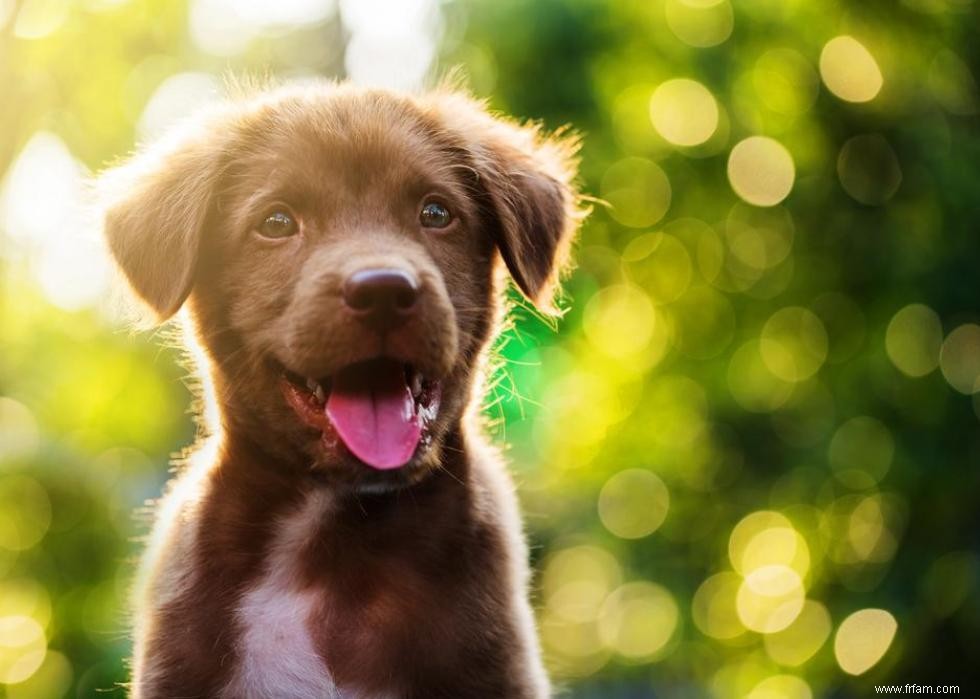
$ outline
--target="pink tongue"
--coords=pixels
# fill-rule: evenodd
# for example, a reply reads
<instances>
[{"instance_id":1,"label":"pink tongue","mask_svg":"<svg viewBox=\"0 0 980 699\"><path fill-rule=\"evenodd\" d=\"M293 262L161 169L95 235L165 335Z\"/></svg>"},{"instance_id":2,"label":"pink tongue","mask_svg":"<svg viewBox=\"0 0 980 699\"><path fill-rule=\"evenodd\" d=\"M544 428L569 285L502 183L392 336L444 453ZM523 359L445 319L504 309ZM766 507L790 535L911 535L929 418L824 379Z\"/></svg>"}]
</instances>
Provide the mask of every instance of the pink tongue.
<instances>
[{"instance_id":1,"label":"pink tongue","mask_svg":"<svg viewBox=\"0 0 980 699\"><path fill-rule=\"evenodd\" d=\"M403 366L393 361L379 361L347 368L333 377L332 387L326 406L326 415L349 450L366 464L377 469L394 469L406 464L414 453L421 436L421 430L412 395L406 382Z\"/></svg>"}]
</instances>

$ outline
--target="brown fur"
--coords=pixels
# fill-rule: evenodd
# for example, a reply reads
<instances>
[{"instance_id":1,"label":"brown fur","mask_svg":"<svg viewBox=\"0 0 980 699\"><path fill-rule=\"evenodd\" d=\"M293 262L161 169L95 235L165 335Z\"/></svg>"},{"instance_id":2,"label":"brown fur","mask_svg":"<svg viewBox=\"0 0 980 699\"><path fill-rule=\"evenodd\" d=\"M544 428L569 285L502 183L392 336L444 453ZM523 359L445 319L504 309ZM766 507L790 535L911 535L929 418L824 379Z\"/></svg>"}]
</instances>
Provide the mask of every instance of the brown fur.
<instances>
[{"instance_id":1,"label":"brown fur","mask_svg":"<svg viewBox=\"0 0 980 699\"><path fill-rule=\"evenodd\" d=\"M297 540L292 585L313 593L317 605L305 621L320 660L345 697L541 697L548 694L528 607L526 554L510 481L500 460L483 442L476 417L483 359L500 315L499 268L506 267L519 287L543 312L552 313L554 288L580 217L574 187L573 142L491 116L478 102L448 89L416 97L331 85L280 89L227 103L102 177L107 243L132 287L160 321L187 305L191 342L199 345L219 424L166 495L147 556L137 612L134 697L226 697L228 682L239 672L243 630L236 618L243 596L260 582L285 518L320 498L315 521ZM409 464L395 471L372 471L349 454L327 449L288 407L277 385L282 367L304 376L325 376L348 364L380 355L394 357L442 380L443 400L427 444ZM415 317L393 331L381 335L345 315L340 290L345 279L360 268L393 265L413 270L422 288ZM273 241L254 234L256 223L273 204L286 204L301 223L301 235ZM445 231L421 230L417 220L420 202L433 193L449 205L456 219Z\"/></svg>"}]
</instances>

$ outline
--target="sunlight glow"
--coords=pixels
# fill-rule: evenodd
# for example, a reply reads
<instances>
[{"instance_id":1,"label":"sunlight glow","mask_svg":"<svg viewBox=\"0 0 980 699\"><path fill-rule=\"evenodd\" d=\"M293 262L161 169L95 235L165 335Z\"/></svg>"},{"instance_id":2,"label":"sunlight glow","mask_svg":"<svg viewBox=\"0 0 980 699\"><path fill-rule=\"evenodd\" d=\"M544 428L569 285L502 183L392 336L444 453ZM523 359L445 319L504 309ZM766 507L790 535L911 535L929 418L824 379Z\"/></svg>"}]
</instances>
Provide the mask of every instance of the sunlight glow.
<instances>
[{"instance_id":1,"label":"sunlight glow","mask_svg":"<svg viewBox=\"0 0 980 699\"><path fill-rule=\"evenodd\" d=\"M352 33L344 58L348 76L354 83L413 90L423 85L436 55L436 46L443 30L439 4L434 0L406 0L394 3L383 0L340 0L340 13L344 26Z\"/></svg>"},{"instance_id":2,"label":"sunlight glow","mask_svg":"<svg viewBox=\"0 0 980 699\"><path fill-rule=\"evenodd\" d=\"M336 11L335 3L330 0L277 0L273 3L262 0L191 0L189 11L190 34L196 45L205 51L217 56L233 56L244 52L252 41L263 34L278 33L306 25L314 25L329 19Z\"/></svg>"}]
</instances>

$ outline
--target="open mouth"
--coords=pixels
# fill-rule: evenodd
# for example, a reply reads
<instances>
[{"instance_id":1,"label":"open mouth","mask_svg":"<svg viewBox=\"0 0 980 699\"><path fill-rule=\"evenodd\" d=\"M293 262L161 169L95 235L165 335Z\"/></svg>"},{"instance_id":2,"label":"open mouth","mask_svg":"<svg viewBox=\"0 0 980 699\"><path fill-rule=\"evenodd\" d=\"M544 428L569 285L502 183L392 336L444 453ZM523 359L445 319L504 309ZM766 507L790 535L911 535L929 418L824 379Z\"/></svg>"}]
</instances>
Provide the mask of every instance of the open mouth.
<instances>
[{"instance_id":1,"label":"open mouth","mask_svg":"<svg viewBox=\"0 0 980 699\"><path fill-rule=\"evenodd\" d=\"M319 378L303 377L284 369L280 385L287 401L303 423L322 432L321 438L327 446L333 446L337 437L355 457L371 467L381 470L395 469L407 464L412 458L420 444L427 442L428 428L438 412L441 396L441 382L423 377L413 366L389 358L381 357L344 367L329 377Z\"/></svg>"}]
</instances>

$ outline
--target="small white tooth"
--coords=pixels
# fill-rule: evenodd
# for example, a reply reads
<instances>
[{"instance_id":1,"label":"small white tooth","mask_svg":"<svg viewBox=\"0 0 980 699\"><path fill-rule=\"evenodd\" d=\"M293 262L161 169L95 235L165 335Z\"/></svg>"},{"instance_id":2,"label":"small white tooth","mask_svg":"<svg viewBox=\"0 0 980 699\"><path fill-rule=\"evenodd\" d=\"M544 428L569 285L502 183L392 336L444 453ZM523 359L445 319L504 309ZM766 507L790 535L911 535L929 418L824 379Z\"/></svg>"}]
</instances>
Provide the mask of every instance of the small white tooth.
<instances>
[{"instance_id":1,"label":"small white tooth","mask_svg":"<svg viewBox=\"0 0 980 699\"><path fill-rule=\"evenodd\" d=\"M422 378L419 372L413 372L412 376L411 389L413 397L419 397L422 389Z\"/></svg>"},{"instance_id":2,"label":"small white tooth","mask_svg":"<svg viewBox=\"0 0 980 699\"><path fill-rule=\"evenodd\" d=\"M306 378L306 386L311 392L315 392L319 385L317 381L311 378Z\"/></svg>"},{"instance_id":3,"label":"small white tooth","mask_svg":"<svg viewBox=\"0 0 980 699\"><path fill-rule=\"evenodd\" d=\"M314 395L319 402L325 402L325 395L323 389L318 383L314 391Z\"/></svg>"}]
</instances>

